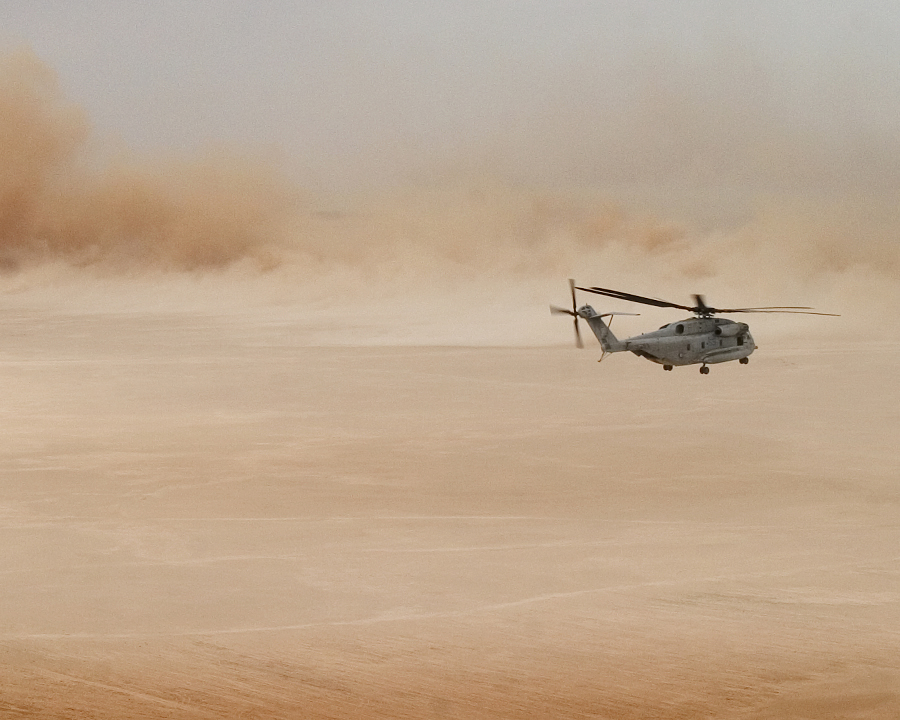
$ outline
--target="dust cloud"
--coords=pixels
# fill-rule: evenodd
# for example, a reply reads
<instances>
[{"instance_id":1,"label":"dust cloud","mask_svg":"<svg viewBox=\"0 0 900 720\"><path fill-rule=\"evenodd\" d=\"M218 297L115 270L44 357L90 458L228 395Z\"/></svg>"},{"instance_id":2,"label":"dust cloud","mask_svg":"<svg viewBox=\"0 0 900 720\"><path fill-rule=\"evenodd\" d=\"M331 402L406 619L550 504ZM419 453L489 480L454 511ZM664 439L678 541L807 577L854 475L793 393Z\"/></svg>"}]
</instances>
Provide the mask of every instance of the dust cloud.
<instances>
[{"instance_id":1,"label":"dust cloud","mask_svg":"<svg viewBox=\"0 0 900 720\"><path fill-rule=\"evenodd\" d=\"M512 181L501 172L475 168L435 171L412 183L336 197L313 197L273 159L232 148L213 148L198 156L141 156L92 137L86 113L66 98L52 70L27 50L0 59L0 166L0 261L3 287L13 292L67 282L74 302L86 293L98 298L99 278L138 277L136 285L189 286L171 273L206 274L200 285L216 286L211 303L225 296L240 297L243 305L320 301L337 296L346 302L372 302L385 318L411 299L430 312L449 305L470 316L487 301L491 313L520 302L529 312L557 296L566 276L683 302L694 292L704 293L720 305L811 305L857 318L853 322L892 324L890 309L898 299L900 218L882 191L860 198L858 183L841 196L832 177L821 192L810 192L809 179L777 174L777 190L757 193L737 214L727 198L702 202L702 210L687 211L676 189L667 203L625 187L620 166L614 181L577 187ZM684 157L685 177L707 188L722 174L725 194L735 181L722 167L708 164L698 136L709 130L713 149L732 139L742 148L734 163L765 161L733 135L712 132L722 118L701 123L687 88L683 99L659 91L651 109L637 108L630 139L613 134L627 148L636 148L641 126L649 145L631 158L635 174L660 174L659 159ZM587 158L612 154L611 142L588 143L587 134L563 111L568 140L583 138ZM548 334L523 334L521 327L498 341L545 342ZM766 150L780 169L785 162L778 150L792 141L782 136ZM444 337L478 342L455 329ZM796 181L797 194L786 193L784 183ZM539 133L518 141L547 142ZM180 299L203 295L198 286ZM747 122L762 124L758 110ZM665 134L661 118L671 120Z\"/></svg>"},{"instance_id":2,"label":"dust cloud","mask_svg":"<svg viewBox=\"0 0 900 720\"><path fill-rule=\"evenodd\" d=\"M267 265L270 245L277 243L280 219L295 202L295 193L269 164L241 157L236 153L212 152L199 159L165 158L143 159L119 152L111 158L89 150L88 122L81 109L65 101L53 72L30 53L22 51L0 59L0 118L2 178L0 189L0 262L8 270L60 259L79 267L102 262L128 271L155 267L181 270L210 269L250 256Z\"/></svg>"}]
</instances>

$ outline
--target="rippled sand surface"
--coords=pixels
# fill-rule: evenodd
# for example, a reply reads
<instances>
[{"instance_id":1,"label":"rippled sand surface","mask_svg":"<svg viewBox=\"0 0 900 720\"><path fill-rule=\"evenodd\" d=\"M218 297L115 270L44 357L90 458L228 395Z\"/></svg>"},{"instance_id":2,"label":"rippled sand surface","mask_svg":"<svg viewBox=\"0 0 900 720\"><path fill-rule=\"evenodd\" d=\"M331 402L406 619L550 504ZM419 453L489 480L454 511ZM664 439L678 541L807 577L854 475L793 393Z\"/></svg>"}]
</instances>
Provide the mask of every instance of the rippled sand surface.
<instances>
[{"instance_id":1,"label":"rippled sand surface","mask_svg":"<svg viewBox=\"0 0 900 720\"><path fill-rule=\"evenodd\" d=\"M199 314L66 314L20 308L3 314L0 465L0 715L5 717L128 718L649 718L895 718L900 716L900 431L897 344L761 344L748 366L718 365L705 378L690 367L670 373L637 358L616 356L597 366L595 348L309 347L300 329Z\"/></svg>"}]
</instances>

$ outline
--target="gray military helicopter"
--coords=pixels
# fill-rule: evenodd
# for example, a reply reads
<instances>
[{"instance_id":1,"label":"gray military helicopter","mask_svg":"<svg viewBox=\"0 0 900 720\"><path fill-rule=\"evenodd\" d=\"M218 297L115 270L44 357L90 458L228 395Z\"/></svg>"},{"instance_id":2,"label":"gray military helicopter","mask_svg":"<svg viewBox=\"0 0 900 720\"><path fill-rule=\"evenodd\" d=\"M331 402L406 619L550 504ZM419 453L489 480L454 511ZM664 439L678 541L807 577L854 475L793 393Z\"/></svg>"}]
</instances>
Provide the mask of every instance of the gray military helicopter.
<instances>
[{"instance_id":1,"label":"gray military helicopter","mask_svg":"<svg viewBox=\"0 0 900 720\"><path fill-rule=\"evenodd\" d=\"M601 362L607 354L628 351L661 365L665 371L672 371L674 366L700 364L700 374L709 374L707 365L737 360L742 364L749 363L749 356L757 347L751 335L747 323L712 316L723 313L786 313L836 316L829 313L812 312L812 308L783 306L721 309L708 306L701 295L693 295L696 305L692 307L609 289L594 287L576 287L574 280L569 279L573 310L550 305L551 313L573 316L577 348L583 347L578 321L583 318L592 329L602 348ZM618 315L638 315L634 313L614 312L599 314L588 304L577 309L575 290L658 307L670 307L692 312L694 317L667 324L655 330L620 341L602 318Z\"/></svg>"}]
</instances>

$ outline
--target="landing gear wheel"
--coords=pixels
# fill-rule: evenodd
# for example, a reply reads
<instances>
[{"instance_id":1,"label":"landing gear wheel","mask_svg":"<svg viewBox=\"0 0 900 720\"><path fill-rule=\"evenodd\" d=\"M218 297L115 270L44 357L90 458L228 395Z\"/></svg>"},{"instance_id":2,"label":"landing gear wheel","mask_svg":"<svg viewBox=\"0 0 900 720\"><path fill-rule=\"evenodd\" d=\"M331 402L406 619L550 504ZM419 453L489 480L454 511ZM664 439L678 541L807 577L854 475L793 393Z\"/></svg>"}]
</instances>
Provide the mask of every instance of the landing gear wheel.
<instances>
[{"instance_id":1,"label":"landing gear wheel","mask_svg":"<svg viewBox=\"0 0 900 720\"><path fill-rule=\"evenodd\" d=\"M745 357L739 359L740 364L744 364L745 365L749 363L749 358Z\"/></svg>"},{"instance_id":2,"label":"landing gear wheel","mask_svg":"<svg viewBox=\"0 0 900 720\"><path fill-rule=\"evenodd\" d=\"M704 365L699 369L700 373L705 375L710 373L708 372L710 372L708 367Z\"/></svg>"},{"instance_id":3,"label":"landing gear wheel","mask_svg":"<svg viewBox=\"0 0 900 720\"><path fill-rule=\"evenodd\" d=\"M671 371L673 370L673 366L669 364L665 364L664 363L663 368L665 371Z\"/></svg>"}]
</instances>

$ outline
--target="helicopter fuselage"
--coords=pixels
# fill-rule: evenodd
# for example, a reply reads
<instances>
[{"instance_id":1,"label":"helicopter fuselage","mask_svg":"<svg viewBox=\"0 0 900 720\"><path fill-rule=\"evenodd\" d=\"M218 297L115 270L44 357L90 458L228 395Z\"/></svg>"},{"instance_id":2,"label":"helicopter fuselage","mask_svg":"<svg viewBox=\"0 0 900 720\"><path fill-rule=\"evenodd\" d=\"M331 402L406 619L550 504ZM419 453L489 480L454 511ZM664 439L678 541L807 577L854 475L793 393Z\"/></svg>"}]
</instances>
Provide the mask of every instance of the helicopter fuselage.
<instances>
[{"instance_id":1,"label":"helicopter fuselage","mask_svg":"<svg viewBox=\"0 0 900 720\"><path fill-rule=\"evenodd\" d=\"M677 366L702 363L707 364L721 363L748 357L757 348L746 323L721 318L690 318L664 325L660 329L623 340L624 349L658 364Z\"/></svg>"}]
</instances>

